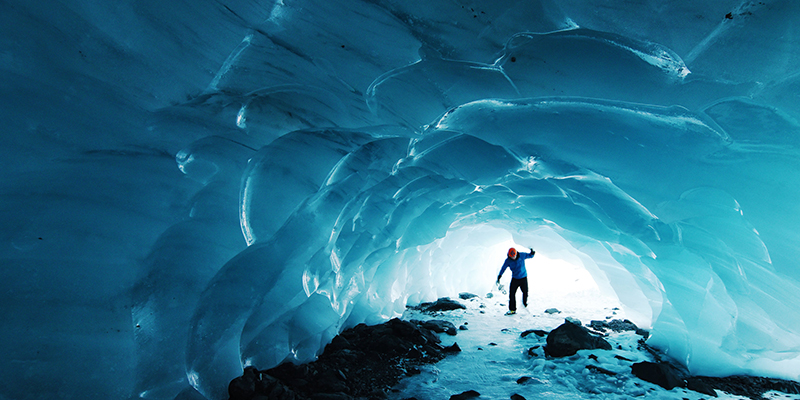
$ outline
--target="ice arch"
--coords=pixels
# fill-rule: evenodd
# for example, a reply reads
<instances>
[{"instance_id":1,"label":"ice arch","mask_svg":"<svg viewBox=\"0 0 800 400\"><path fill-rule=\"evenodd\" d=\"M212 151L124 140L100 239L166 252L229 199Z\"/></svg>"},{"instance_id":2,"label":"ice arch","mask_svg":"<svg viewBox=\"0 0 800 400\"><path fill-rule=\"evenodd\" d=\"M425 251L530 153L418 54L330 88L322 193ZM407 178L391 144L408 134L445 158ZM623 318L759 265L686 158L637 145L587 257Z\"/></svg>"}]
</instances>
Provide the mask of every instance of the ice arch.
<instances>
[{"instance_id":1,"label":"ice arch","mask_svg":"<svg viewBox=\"0 0 800 400\"><path fill-rule=\"evenodd\" d=\"M675 202L659 204L667 223L600 174L561 161L578 157L595 170L614 169L629 171L648 160L659 169L679 170L721 151L730 139L688 111L571 99L509 101L478 101L451 110L418 138L376 136L356 131L298 131L261 149L245 172L240 218L251 245L219 271L202 295L191 324L188 364L194 386L211 398L225 383L218 377L238 374L240 352L246 363L271 366L284 361L308 361L344 326L377 321L401 313L406 305L490 283L495 269L479 264L465 265L460 251L479 252L486 245L474 237L463 249L440 247L450 235L466 235L481 225L502 228L517 240L537 240L543 230L569 243L573 253L587 260L589 270L645 324L655 323L654 341L696 373L720 373L719 358L726 358L728 373L750 367L751 339L781 331L791 347L797 340L789 325L747 326L748 334L738 336L740 312L773 313L774 322L791 310L752 308L747 280L765 279L772 274L765 246L745 220L739 205L722 190L699 188L684 192ZM308 182L308 195L290 212L263 214L258 205L296 204L278 188L293 187ZM277 176L264 161L302 152L316 163L285 164ZM576 155L569 145L591 143L592 154ZM766 296L788 295L790 288L764 287ZM620 141L612 140L616 131L636 133ZM661 188L666 191L678 190L687 183L673 179L679 186ZM677 152L660 155L662 147L673 147ZM275 215L284 215L287 221L274 224ZM300 198L303 190L290 191ZM557 147L554 138L567 144ZM476 273L484 280L468 278Z\"/></svg>"},{"instance_id":2,"label":"ice arch","mask_svg":"<svg viewBox=\"0 0 800 400\"><path fill-rule=\"evenodd\" d=\"M451 1L341 0L170 2L148 0L109 3L71 0L55 2L7 1L0 16L0 61L4 146L0 146L3 227L0 308L5 326L0 335L0 398L64 397L198 399L197 388L214 398L241 363L275 363L286 358L308 359L340 325L385 318L409 302L445 291L457 284L444 276L462 265L451 241L501 231L513 238L552 239L632 308L653 321L653 342L696 372L742 372L798 379L798 289L800 166L798 2L787 0L608 5L604 0L516 1L479 4ZM484 238L467 247L477 252L491 240Z\"/></svg>"}]
</instances>

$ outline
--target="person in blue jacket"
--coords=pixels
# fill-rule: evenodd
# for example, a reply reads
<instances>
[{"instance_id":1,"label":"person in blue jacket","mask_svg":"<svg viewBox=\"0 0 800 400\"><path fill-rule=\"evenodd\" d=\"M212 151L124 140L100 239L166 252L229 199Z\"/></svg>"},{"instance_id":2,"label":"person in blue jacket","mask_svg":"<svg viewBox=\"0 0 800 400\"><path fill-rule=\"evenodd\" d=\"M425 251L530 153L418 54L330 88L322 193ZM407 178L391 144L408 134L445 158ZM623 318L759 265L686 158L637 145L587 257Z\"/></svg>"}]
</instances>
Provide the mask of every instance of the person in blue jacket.
<instances>
[{"instance_id":1,"label":"person in blue jacket","mask_svg":"<svg viewBox=\"0 0 800 400\"><path fill-rule=\"evenodd\" d=\"M497 279L499 285L500 279L507 268L511 270L512 276L509 291L509 310L505 315L512 315L516 313L516 298L515 294L518 288L522 290L522 305L527 308L528 285L527 280L527 273L524 260L534 256L535 251L531 249L530 253L520 253L514 248L508 250L508 256L503 264Z\"/></svg>"}]
</instances>

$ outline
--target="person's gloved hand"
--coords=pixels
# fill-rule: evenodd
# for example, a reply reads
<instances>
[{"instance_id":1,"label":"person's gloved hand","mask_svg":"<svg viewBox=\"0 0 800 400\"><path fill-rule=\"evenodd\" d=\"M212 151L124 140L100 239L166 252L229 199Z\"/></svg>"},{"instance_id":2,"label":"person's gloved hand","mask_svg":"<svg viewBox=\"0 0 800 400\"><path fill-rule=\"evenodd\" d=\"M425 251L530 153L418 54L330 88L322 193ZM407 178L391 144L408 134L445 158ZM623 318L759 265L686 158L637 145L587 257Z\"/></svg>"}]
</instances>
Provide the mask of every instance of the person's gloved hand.
<instances>
[{"instance_id":1,"label":"person's gloved hand","mask_svg":"<svg viewBox=\"0 0 800 400\"><path fill-rule=\"evenodd\" d=\"M532 254L534 251L531 247L530 249Z\"/></svg>"},{"instance_id":2,"label":"person's gloved hand","mask_svg":"<svg viewBox=\"0 0 800 400\"><path fill-rule=\"evenodd\" d=\"M500 282L500 278L498 276L496 283L497 284L501 283Z\"/></svg>"}]
</instances>

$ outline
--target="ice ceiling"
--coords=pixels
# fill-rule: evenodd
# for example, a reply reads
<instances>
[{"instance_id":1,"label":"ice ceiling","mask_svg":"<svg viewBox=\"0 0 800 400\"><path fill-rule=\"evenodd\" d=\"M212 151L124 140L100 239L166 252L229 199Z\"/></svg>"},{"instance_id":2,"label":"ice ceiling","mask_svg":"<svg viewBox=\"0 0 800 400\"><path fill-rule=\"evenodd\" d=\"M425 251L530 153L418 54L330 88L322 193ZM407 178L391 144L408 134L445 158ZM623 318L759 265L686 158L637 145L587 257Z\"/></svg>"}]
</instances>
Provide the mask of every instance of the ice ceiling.
<instances>
[{"instance_id":1,"label":"ice ceiling","mask_svg":"<svg viewBox=\"0 0 800 400\"><path fill-rule=\"evenodd\" d=\"M478 2L462 0L93 1L3 3L0 26L2 146L2 255L0 399L77 398L220 399L244 363L266 368L284 360L307 361L343 327L392 317L408 304L466 290L485 291L503 258L505 243L533 244L541 254L579 260L606 292L616 294L636 323L653 325L652 343L699 375L746 373L800 379L800 233L800 1L609 2L592 0Z\"/></svg>"}]
</instances>

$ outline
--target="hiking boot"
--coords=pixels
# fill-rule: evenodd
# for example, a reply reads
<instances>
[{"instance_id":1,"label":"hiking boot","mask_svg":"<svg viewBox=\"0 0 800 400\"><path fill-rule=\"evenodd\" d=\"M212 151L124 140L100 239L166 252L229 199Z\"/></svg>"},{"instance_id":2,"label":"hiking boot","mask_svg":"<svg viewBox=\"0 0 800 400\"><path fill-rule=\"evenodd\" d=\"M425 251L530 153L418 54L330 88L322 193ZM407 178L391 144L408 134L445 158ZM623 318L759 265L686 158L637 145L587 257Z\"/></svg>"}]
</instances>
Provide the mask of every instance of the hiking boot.
<instances>
[{"instance_id":1,"label":"hiking boot","mask_svg":"<svg viewBox=\"0 0 800 400\"><path fill-rule=\"evenodd\" d=\"M516 311L512 310L509 311L504 314L507 315L512 315L516 314Z\"/></svg>"}]
</instances>

